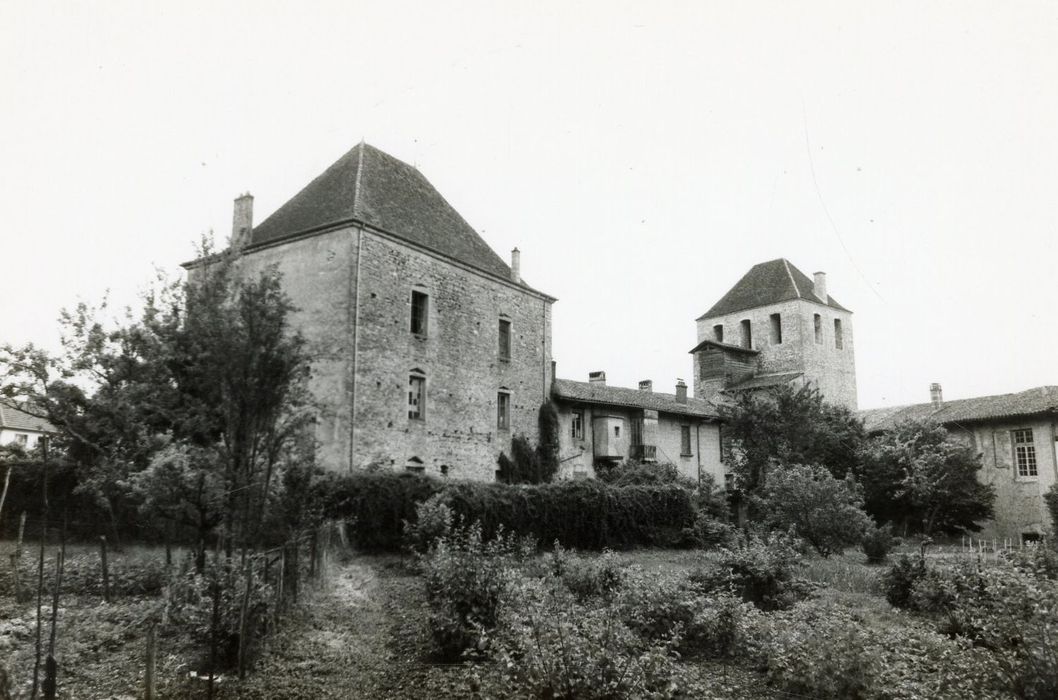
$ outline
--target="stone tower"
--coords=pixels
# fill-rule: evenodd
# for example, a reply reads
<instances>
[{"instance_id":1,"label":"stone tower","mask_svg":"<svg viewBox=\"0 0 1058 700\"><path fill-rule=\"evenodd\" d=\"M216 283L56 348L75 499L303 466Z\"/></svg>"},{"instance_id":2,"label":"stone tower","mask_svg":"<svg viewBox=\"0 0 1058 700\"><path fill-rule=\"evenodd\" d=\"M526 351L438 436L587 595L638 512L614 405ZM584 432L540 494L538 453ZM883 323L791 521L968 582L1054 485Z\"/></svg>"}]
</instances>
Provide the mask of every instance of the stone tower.
<instances>
[{"instance_id":1,"label":"stone tower","mask_svg":"<svg viewBox=\"0 0 1058 700\"><path fill-rule=\"evenodd\" d=\"M819 389L826 401L856 410L857 400L851 311L842 306L828 293L825 273L817 271L811 279L784 258L756 264L711 308L697 320L697 345L691 352L694 358L695 396L707 400L722 390L734 391L758 389L781 384L811 384Z\"/></svg>"}]
</instances>

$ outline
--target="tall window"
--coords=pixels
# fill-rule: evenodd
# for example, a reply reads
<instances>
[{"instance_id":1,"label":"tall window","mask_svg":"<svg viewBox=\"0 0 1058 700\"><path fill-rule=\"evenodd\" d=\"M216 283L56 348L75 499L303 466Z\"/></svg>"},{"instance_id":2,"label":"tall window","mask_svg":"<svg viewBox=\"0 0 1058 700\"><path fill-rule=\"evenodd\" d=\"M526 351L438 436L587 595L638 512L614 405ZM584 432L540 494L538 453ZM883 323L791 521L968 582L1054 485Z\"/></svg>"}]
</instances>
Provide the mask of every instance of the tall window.
<instances>
[{"instance_id":1,"label":"tall window","mask_svg":"<svg viewBox=\"0 0 1058 700\"><path fill-rule=\"evenodd\" d=\"M814 324L815 344L822 344L823 342L822 319L820 314L814 314Z\"/></svg>"},{"instance_id":2,"label":"tall window","mask_svg":"<svg viewBox=\"0 0 1058 700\"><path fill-rule=\"evenodd\" d=\"M781 315L777 313L770 315L770 340L771 344L782 344L782 332Z\"/></svg>"},{"instance_id":3,"label":"tall window","mask_svg":"<svg viewBox=\"0 0 1058 700\"><path fill-rule=\"evenodd\" d=\"M413 334L420 336L426 336L428 325L428 295L418 291L412 291L411 302L411 318L410 329Z\"/></svg>"},{"instance_id":4,"label":"tall window","mask_svg":"<svg viewBox=\"0 0 1058 700\"><path fill-rule=\"evenodd\" d=\"M690 426L684 424L681 428L681 456L688 456L692 454L691 449L691 431Z\"/></svg>"},{"instance_id":5,"label":"tall window","mask_svg":"<svg viewBox=\"0 0 1058 700\"><path fill-rule=\"evenodd\" d=\"M714 341L722 343L724 340L724 327L722 324L718 324L713 326Z\"/></svg>"},{"instance_id":6,"label":"tall window","mask_svg":"<svg viewBox=\"0 0 1058 700\"><path fill-rule=\"evenodd\" d=\"M584 413L582 409L576 409L572 411L571 430L571 438L575 440L579 440L583 439Z\"/></svg>"},{"instance_id":7,"label":"tall window","mask_svg":"<svg viewBox=\"0 0 1058 700\"><path fill-rule=\"evenodd\" d=\"M504 391L500 391L497 396L497 430L509 430L510 426L510 393Z\"/></svg>"},{"instance_id":8,"label":"tall window","mask_svg":"<svg viewBox=\"0 0 1058 700\"><path fill-rule=\"evenodd\" d=\"M509 320L499 319L498 336L498 355L501 360L509 360L511 355L511 323Z\"/></svg>"},{"instance_id":9,"label":"tall window","mask_svg":"<svg viewBox=\"0 0 1058 700\"><path fill-rule=\"evenodd\" d=\"M749 319L741 320L740 326L741 334L741 346L745 348L752 348L751 326L751 322Z\"/></svg>"},{"instance_id":10,"label":"tall window","mask_svg":"<svg viewBox=\"0 0 1058 700\"><path fill-rule=\"evenodd\" d=\"M409 379L408 404L408 419L424 419L426 406L425 377L419 374L410 374Z\"/></svg>"},{"instance_id":11,"label":"tall window","mask_svg":"<svg viewBox=\"0 0 1058 700\"><path fill-rule=\"evenodd\" d=\"M838 350L843 348L843 336L841 320L839 319L834 319L835 346Z\"/></svg>"},{"instance_id":12,"label":"tall window","mask_svg":"<svg viewBox=\"0 0 1058 700\"><path fill-rule=\"evenodd\" d=\"M1035 450L1033 439L1033 434L1031 429L1020 429L1013 431L1013 438L1015 454L1015 459L1019 477L1034 477L1038 475Z\"/></svg>"}]
</instances>

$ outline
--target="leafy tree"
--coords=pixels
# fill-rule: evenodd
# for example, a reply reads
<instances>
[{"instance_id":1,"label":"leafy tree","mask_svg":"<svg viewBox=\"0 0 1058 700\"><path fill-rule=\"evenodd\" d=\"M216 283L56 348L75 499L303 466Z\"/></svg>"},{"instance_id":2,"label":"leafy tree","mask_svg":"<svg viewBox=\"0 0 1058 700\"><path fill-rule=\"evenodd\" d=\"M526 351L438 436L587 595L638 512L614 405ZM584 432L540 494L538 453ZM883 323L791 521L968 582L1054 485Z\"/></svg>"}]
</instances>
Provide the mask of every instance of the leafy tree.
<instances>
[{"instance_id":1,"label":"leafy tree","mask_svg":"<svg viewBox=\"0 0 1058 700\"><path fill-rule=\"evenodd\" d=\"M559 416L556 408L550 400L546 400L540 406L538 416L539 441L536 450L536 457L539 474L540 482L550 481L557 472L559 467L560 438L559 434L560 430Z\"/></svg>"},{"instance_id":2,"label":"leafy tree","mask_svg":"<svg viewBox=\"0 0 1058 700\"><path fill-rule=\"evenodd\" d=\"M764 485L770 468L789 464L816 464L824 466L837 478L843 478L857 465L862 446L866 438L862 421L846 408L826 403L817 389L809 384L799 388L784 385L764 392L744 392L737 394L731 402L720 406L725 443L733 456L737 487L750 494Z\"/></svg>"},{"instance_id":3,"label":"leafy tree","mask_svg":"<svg viewBox=\"0 0 1058 700\"><path fill-rule=\"evenodd\" d=\"M952 436L944 427L928 421L909 421L897 425L895 429L872 440L865 448L858 475L865 490L867 509L877 520L897 523L905 534L913 529L927 535L937 532L953 534L981 529L977 523L993 517L994 487L979 482L980 457L971 446Z\"/></svg>"},{"instance_id":4,"label":"leafy tree","mask_svg":"<svg viewBox=\"0 0 1058 700\"><path fill-rule=\"evenodd\" d=\"M525 435L516 435L511 439L510 457L505 453L501 453L498 459L498 479L502 482L512 484L538 484L550 482L559 469L559 421L557 411L551 401L545 401L540 408L538 414L539 441L535 449Z\"/></svg>"},{"instance_id":5,"label":"leafy tree","mask_svg":"<svg viewBox=\"0 0 1058 700\"><path fill-rule=\"evenodd\" d=\"M795 465L786 468L773 470L765 486L759 490L755 499L765 522L775 529L790 531L807 542L823 557L842 552L845 547L859 544L865 531L874 524L861 508L862 502L857 485L850 476L845 479L837 479L825 468L815 465Z\"/></svg>"}]
</instances>

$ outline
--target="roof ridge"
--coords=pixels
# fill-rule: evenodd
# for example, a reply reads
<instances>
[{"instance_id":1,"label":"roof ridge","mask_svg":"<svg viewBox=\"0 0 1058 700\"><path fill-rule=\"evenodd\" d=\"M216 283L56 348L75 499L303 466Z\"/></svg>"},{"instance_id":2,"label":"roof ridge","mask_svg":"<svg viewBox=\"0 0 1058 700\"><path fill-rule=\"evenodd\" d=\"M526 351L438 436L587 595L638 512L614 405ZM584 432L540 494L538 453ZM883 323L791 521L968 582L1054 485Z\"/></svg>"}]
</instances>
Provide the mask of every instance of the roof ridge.
<instances>
[{"instance_id":1,"label":"roof ridge","mask_svg":"<svg viewBox=\"0 0 1058 700\"><path fill-rule=\"evenodd\" d=\"M363 171L364 151L366 144L363 137L358 148L358 159L354 187L352 211L354 216L360 216L360 203L361 181Z\"/></svg>"},{"instance_id":2,"label":"roof ridge","mask_svg":"<svg viewBox=\"0 0 1058 700\"><path fill-rule=\"evenodd\" d=\"M784 257L779 259L781 259L788 277L792 284L797 298L799 299L803 298L801 294L800 290L790 268L790 264L788 260Z\"/></svg>"}]
</instances>

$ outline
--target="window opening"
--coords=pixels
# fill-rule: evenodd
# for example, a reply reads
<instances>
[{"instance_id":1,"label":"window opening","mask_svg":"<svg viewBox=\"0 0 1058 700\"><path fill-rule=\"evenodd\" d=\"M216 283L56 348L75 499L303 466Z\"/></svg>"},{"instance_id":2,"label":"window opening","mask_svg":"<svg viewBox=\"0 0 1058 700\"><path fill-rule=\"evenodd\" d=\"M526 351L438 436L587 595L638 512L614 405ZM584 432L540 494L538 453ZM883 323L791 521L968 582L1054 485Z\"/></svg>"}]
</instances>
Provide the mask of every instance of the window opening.
<instances>
[{"instance_id":1,"label":"window opening","mask_svg":"<svg viewBox=\"0 0 1058 700\"><path fill-rule=\"evenodd\" d=\"M418 291L412 291L411 304L411 324L410 329L413 334L420 336L426 336L428 325L428 295Z\"/></svg>"},{"instance_id":2,"label":"window opening","mask_svg":"<svg viewBox=\"0 0 1058 700\"><path fill-rule=\"evenodd\" d=\"M510 424L510 393L500 391L497 396L497 430L509 430Z\"/></svg>"},{"instance_id":3,"label":"window opening","mask_svg":"<svg viewBox=\"0 0 1058 700\"><path fill-rule=\"evenodd\" d=\"M835 345L836 349L843 349L843 339L842 324L840 319L834 319Z\"/></svg>"},{"instance_id":4,"label":"window opening","mask_svg":"<svg viewBox=\"0 0 1058 700\"><path fill-rule=\"evenodd\" d=\"M724 327L721 323L713 326L713 332L715 341L722 343L724 340Z\"/></svg>"},{"instance_id":5,"label":"window opening","mask_svg":"<svg viewBox=\"0 0 1058 700\"><path fill-rule=\"evenodd\" d=\"M741 345L742 347L751 349L752 345L751 330L751 321L747 319L741 321L740 325L741 335Z\"/></svg>"},{"instance_id":6,"label":"window opening","mask_svg":"<svg viewBox=\"0 0 1058 700\"><path fill-rule=\"evenodd\" d=\"M781 315L777 313L770 315L770 340L772 344L782 344L782 336Z\"/></svg>"},{"instance_id":7,"label":"window opening","mask_svg":"<svg viewBox=\"0 0 1058 700\"><path fill-rule=\"evenodd\" d=\"M500 360L509 360L511 355L511 321L501 319L499 322L499 333L498 352Z\"/></svg>"},{"instance_id":8,"label":"window opening","mask_svg":"<svg viewBox=\"0 0 1058 700\"><path fill-rule=\"evenodd\" d=\"M1038 475L1035 448L1033 440L1033 433L1031 429L1019 429L1013 431L1013 438L1015 454L1015 459L1019 477L1034 477Z\"/></svg>"},{"instance_id":9,"label":"window opening","mask_svg":"<svg viewBox=\"0 0 1058 700\"><path fill-rule=\"evenodd\" d=\"M425 377L413 374L409 376L408 409L408 419L423 419L425 415Z\"/></svg>"},{"instance_id":10,"label":"window opening","mask_svg":"<svg viewBox=\"0 0 1058 700\"><path fill-rule=\"evenodd\" d=\"M815 344L822 344L823 340L822 323L822 319L820 314L814 314L814 324Z\"/></svg>"}]
</instances>

